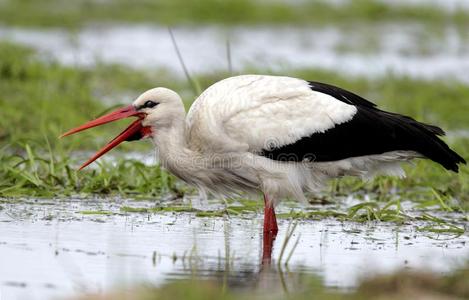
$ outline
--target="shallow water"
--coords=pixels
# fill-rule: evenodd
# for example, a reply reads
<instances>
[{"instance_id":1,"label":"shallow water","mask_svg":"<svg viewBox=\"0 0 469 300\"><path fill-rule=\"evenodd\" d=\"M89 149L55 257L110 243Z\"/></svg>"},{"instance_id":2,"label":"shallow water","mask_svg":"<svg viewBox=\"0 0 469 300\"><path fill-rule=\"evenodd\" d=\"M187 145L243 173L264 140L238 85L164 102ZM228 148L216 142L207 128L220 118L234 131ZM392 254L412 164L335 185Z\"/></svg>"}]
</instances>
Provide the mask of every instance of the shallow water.
<instances>
[{"instance_id":1,"label":"shallow water","mask_svg":"<svg viewBox=\"0 0 469 300\"><path fill-rule=\"evenodd\" d=\"M77 295L84 292L103 292L145 282L158 285L171 280L195 276L203 278L225 278L231 286L253 289L266 286L273 292L283 292L280 280L284 281L287 289L298 273L314 274L322 278L327 287L353 288L361 278L380 272L388 272L402 268L419 269L424 268L439 272L448 272L469 258L469 237L465 235L458 237L424 233L415 230L417 224L398 226L386 223L372 223L362 224L332 220L314 221L300 221L288 246L283 259L290 253L295 241L299 241L288 266L281 272L275 268L290 220L279 220L280 231L273 249L273 263L271 268L261 268L262 239L261 234L262 217L258 214L251 214L235 217L200 218L191 213L122 213L119 209L124 205L135 207L153 207L155 202L144 201L92 199L42 200L25 200L11 204L7 199L0 206L0 294L6 299L39 299ZM221 207L220 203L205 203L189 198L182 201L187 205L191 203L195 208L208 208ZM110 211L111 215L89 215L80 212L99 210ZM281 206L280 211L289 211L289 207Z\"/></svg>"},{"instance_id":2,"label":"shallow water","mask_svg":"<svg viewBox=\"0 0 469 300\"><path fill-rule=\"evenodd\" d=\"M226 42L230 40L232 65L235 72L244 73L247 67L272 70L287 73L289 68L302 68L313 67L336 71L350 75L361 75L371 77L388 73L402 74L420 78L436 78L455 79L469 83L469 36L465 31L453 27L435 28L413 23L391 24L384 23L371 26L364 24L356 24L346 27L293 27L287 26L259 27L242 27L226 28L205 26L175 28L174 32L181 52L190 71L194 73L202 73L228 69ZM98 62L123 64L136 68L151 70L164 69L183 77L182 70L166 27L146 25L130 25L102 26L95 25L74 33L56 29L27 29L0 27L0 39L13 41L34 47L65 64L84 66L93 65Z\"/></svg>"}]
</instances>

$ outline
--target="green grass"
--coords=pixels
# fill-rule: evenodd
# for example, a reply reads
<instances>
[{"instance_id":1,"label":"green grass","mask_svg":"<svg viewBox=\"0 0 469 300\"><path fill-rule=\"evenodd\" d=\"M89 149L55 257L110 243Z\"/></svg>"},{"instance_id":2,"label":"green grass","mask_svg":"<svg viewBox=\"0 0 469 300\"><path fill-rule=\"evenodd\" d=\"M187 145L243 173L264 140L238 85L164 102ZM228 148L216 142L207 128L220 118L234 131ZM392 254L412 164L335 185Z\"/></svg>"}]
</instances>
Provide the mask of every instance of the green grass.
<instances>
[{"instance_id":1,"label":"green grass","mask_svg":"<svg viewBox=\"0 0 469 300\"><path fill-rule=\"evenodd\" d=\"M71 164L69 157L62 157L52 152L48 155L40 156L27 145L24 154L8 154L3 151L0 155L0 197L20 197L24 196L45 197L58 197L62 196L94 194L127 196L137 198L154 198L170 192L179 193L174 185L174 179L158 167L148 166L134 160L118 160L114 163L100 163L97 168L81 172L76 171L77 165Z\"/></svg>"},{"instance_id":2,"label":"green grass","mask_svg":"<svg viewBox=\"0 0 469 300\"><path fill-rule=\"evenodd\" d=\"M394 22L417 21L440 26L450 24L467 25L469 21L468 12L463 10L457 10L453 12L445 11L429 4L417 6L391 6L375 0L357 0L346 2L342 5L331 4L326 1L299 1L293 5L285 1L215 0L192 1L174 0L161 0L157 1L141 0L115 0L111 1L81 0L68 1L64 0L8 0L0 2L0 19L2 24L28 26L52 26L72 28L92 23L114 22L143 23L151 23L167 25L220 24L228 25L241 24L269 24L273 25L286 24L310 25L341 24L390 21Z\"/></svg>"}]
</instances>

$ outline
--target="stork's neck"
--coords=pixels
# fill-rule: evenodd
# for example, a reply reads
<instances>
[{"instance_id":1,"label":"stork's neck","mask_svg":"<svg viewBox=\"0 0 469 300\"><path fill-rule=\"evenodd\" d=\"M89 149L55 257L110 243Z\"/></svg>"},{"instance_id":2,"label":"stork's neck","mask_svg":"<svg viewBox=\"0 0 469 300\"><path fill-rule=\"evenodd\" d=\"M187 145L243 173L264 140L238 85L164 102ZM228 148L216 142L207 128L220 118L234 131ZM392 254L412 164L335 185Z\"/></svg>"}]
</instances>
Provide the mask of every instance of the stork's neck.
<instances>
[{"instance_id":1,"label":"stork's neck","mask_svg":"<svg viewBox=\"0 0 469 300\"><path fill-rule=\"evenodd\" d=\"M183 120L173 123L170 127L160 128L156 128L153 138L159 158L160 164L176 176L185 179L186 175L190 173L195 167L193 162L197 154L188 147L185 132L185 126L184 119Z\"/></svg>"}]
</instances>

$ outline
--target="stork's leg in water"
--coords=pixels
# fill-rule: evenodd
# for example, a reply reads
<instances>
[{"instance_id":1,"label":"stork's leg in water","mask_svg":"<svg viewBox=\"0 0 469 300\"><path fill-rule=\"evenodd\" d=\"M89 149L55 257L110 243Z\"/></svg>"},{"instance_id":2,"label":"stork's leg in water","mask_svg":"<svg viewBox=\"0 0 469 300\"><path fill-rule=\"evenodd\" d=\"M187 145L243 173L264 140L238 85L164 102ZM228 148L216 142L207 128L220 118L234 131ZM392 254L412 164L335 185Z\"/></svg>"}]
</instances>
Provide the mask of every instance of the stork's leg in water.
<instances>
[{"instance_id":1,"label":"stork's leg in water","mask_svg":"<svg viewBox=\"0 0 469 300\"><path fill-rule=\"evenodd\" d=\"M278 228L276 218L274 207L272 201L269 200L267 195L264 195L264 201L265 205L264 212L263 240L263 251L262 264L270 264L273 245L275 239L278 232Z\"/></svg>"},{"instance_id":2,"label":"stork's leg in water","mask_svg":"<svg viewBox=\"0 0 469 300\"><path fill-rule=\"evenodd\" d=\"M264 195L264 202L265 206L264 211L264 227L263 229L264 233L269 232L275 233L273 234L276 235L278 231L278 229L275 211L273 203L268 197L267 195Z\"/></svg>"}]
</instances>

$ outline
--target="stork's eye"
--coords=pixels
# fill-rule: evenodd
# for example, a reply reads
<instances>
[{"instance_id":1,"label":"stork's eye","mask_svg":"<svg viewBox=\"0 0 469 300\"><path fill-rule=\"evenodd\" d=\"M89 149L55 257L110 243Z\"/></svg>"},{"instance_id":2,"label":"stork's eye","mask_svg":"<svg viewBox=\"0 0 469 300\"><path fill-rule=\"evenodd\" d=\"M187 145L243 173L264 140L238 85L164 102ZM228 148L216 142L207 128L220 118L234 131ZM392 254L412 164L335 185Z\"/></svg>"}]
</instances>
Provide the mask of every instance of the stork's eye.
<instances>
[{"instance_id":1,"label":"stork's eye","mask_svg":"<svg viewBox=\"0 0 469 300\"><path fill-rule=\"evenodd\" d=\"M158 102L154 102L154 101L149 100L144 103L143 108L152 108L159 104Z\"/></svg>"}]
</instances>

